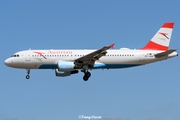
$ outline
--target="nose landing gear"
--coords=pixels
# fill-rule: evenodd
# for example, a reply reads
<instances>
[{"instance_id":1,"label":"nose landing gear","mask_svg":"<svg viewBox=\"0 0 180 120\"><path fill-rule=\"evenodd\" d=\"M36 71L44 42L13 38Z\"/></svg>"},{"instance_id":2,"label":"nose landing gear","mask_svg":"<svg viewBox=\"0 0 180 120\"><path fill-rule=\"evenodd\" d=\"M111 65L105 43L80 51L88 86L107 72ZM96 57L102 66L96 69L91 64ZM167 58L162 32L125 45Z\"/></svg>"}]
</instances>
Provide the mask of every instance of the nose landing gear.
<instances>
[{"instance_id":1,"label":"nose landing gear","mask_svg":"<svg viewBox=\"0 0 180 120\"><path fill-rule=\"evenodd\" d=\"M29 79L30 78L29 73L30 75L30 69L27 69L27 72L26 79Z\"/></svg>"}]
</instances>

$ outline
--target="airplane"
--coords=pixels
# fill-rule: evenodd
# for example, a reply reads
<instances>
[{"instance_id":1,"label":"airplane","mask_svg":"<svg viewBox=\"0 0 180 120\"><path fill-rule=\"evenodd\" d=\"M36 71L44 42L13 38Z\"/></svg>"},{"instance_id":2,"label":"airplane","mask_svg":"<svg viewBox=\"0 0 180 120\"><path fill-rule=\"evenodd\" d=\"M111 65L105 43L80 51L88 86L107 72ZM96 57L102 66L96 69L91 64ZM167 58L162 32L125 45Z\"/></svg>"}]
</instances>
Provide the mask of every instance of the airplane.
<instances>
[{"instance_id":1,"label":"airplane","mask_svg":"<svg viewBox=\"0 0 180 120\"><path fill-rule=\"evenodd\" d=\"M64 77L69 76L73 74L77 74L80 71L84 73L83 80L87 82L91 74L88 70L101 69L110 69L127 68L132 67L139 66L168 59L174 57L179 56L175 49L168 49L170 43L172 32L174 26L174 22L165 22L162 26L158 31L147 44L143 47L139 49L131 49L127 48L113 49L110 48L114 48L114 44L108 45L110 46L105 46L97 50L55 50L51 49L49 50L31 50L31 49L18 52L14 54L9 58L4 61L5 65L10 67L17 68L26 69L27 71L26 79L30 78L29 74L31 69L51 69L55 70L55 75L59 77Z\"/></svg>"}]
</instances>

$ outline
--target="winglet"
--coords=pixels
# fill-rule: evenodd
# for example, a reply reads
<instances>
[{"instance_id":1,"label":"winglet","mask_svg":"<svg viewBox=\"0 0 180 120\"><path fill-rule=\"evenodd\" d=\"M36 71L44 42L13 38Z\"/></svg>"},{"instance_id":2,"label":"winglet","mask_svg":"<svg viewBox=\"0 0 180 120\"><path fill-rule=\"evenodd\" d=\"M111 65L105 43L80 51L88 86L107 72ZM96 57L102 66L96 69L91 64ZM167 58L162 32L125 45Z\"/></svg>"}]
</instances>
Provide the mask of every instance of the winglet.
<instances>
[{"instance_id":1,"label":"winglet","mask_svg":"<svg viewBox=\"0 0 180 120\"><path fill-rule=\"evenodd\" d=\"M114 48L114 45L116 44L112 44L111 43L110 48Z\"/></svg>"}]
</instances>

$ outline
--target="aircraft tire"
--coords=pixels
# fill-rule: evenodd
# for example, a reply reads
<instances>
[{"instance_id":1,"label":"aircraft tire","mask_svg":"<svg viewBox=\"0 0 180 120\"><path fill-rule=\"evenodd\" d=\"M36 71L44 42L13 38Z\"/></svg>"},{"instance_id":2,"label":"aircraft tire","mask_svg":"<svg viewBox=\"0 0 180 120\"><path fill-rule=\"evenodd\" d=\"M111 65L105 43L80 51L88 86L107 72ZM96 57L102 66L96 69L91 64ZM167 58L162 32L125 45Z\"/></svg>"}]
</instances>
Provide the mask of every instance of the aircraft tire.
<instances>
[{"instance_id":1,"label":"aircraft tire","mask_svg":"<svg viewBox=\"0 0 180 120\"><path fill-rule=\"evenodd\" d=\"M83 78L84 81L88 81L89 77L85 75Z\"/></svg>"},{"instance_id":2,"label":"aircraft tire","mask_svg":"<svg viewBox=\"0 0 180 120\"><path fill-rule=\"evenodd\" d=\"M26 79L29 79L31 77L28 75L26 75Z\"/></svg>"},{"instance_id":3,"label":"aircraft tire","mask_svg":"<svg viewBox=\"0 0 180 120\"><path fill-rule=\"evenodd\" d=\"M85 73L85 76L89 77L88 78L92 75L90 74L92 73L89 72Z\"/></svg>"}]
</instances>

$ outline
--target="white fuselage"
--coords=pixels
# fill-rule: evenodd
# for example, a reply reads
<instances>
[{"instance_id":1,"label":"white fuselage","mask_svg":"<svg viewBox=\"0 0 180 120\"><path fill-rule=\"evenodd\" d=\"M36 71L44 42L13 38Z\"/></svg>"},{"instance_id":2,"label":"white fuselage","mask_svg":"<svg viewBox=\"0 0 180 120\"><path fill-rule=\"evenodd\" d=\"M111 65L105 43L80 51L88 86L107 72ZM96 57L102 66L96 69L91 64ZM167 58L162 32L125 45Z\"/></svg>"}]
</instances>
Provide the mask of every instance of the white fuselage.
<instances>
[{"instance_id":1,"label":"white fuselage","mask_svg":"<svg viewBox=\"0 0 180 120\"><path fill-rule=\"evenodd\" d=\"M87 70L98 69L110 69L125 68L138 66L155 62L167 59L172 57L179 56L175 49L169 49L169 46L174 25L174 22L165 22L162 26L156 33L150 41L142 48L138 50L131 50L127 48L123 48L115 50L108 50L114 48L114 44L109 45L96 50L27 50L18 52L13 55L9 58L5 60L5 64L10 67L17 68L27 69L26 79L29 79L30 69L55 69L56 76L63 77L78 73L79 71L84 72L83 81L87 81L92 74Z\"/></svg>"},{"instance_id":2,"label":"white fuselage","mask_svg":"<svg viewBox=\"0 0 180 120\"><path fill-rule=\"evenodd\" d=\"M21 51L16 53L9 58L5 60L5 64L8 66L16 68L29 69L57 69L58 67L57 63L60 61L72 61L72 62L76 59L86 55L96 50L24 50L26 51ZM118 49L116 50L107 50L107 54L96 61L93 67L89 67L88 69L106 69L123 68L132 67L142 65L167 59L178 55L176 51L166 56L160 58L156 58L154 55L162 52L164 51L154 50L138 50L122 49Z\"/></svg>"}]
</instances>

